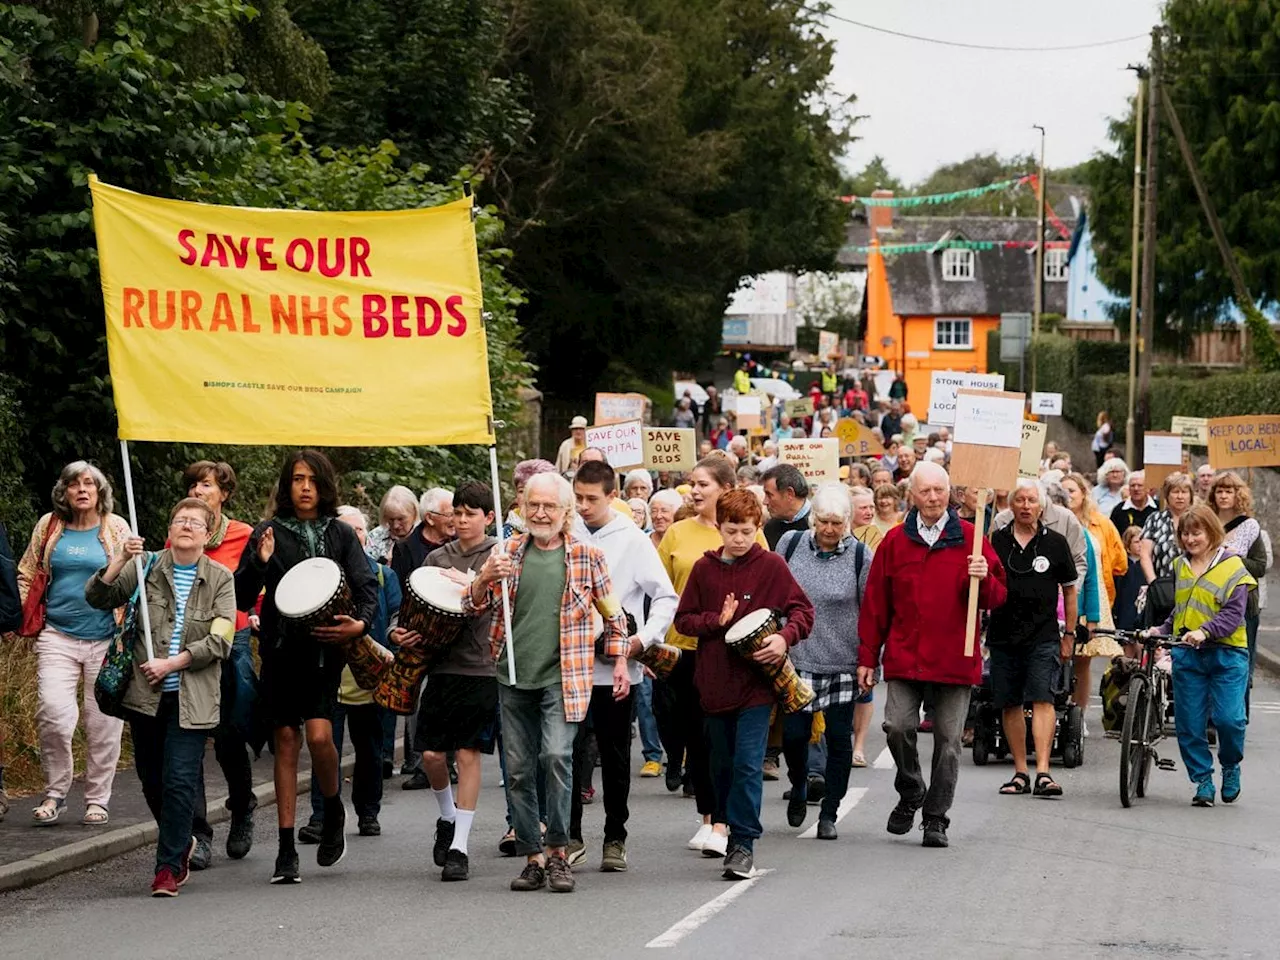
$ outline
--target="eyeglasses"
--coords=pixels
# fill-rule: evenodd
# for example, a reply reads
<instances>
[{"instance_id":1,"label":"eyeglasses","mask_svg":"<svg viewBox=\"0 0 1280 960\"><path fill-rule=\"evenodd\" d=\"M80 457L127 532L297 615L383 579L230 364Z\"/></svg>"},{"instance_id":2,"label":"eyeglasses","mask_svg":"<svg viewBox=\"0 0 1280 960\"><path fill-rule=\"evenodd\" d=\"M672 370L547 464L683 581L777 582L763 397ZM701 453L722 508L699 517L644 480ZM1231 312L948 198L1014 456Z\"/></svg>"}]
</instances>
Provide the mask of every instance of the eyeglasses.
<instances>
[{"instance_id":1,"label":"eyeglasses","mask_svg":"<svg viewBox=\"0 0 1280 960\"><path fill-rule=\"evenodd\" d=\"M530 515L541 513L552 514L561 508L558 502L554 503L527 501L526 507Z\"/></svg>"},{"instance_id":2,"label":"eyeglasses","mask_svg":"<svg viewBox=\"0 0 1280 960\"><path fill-rule=\"evenodd\" d=\"M189 529L195 531L201 531L207 529L207 525L204 521L196 519L180 517L171 521L171 527L178 528Z\"/></svg>"}]
</instances>

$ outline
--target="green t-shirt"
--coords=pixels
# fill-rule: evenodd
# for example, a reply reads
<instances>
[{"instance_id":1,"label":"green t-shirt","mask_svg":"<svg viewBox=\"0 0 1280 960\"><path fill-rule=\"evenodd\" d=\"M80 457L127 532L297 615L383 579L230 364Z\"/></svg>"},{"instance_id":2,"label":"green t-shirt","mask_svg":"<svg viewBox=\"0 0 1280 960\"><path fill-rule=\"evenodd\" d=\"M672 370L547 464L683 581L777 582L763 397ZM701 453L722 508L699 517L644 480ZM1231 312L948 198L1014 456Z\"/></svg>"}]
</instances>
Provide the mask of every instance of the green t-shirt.
<instances>
[{"instance_id":1,"label":"green t-shirt","mask_svg":"<svg viewBox=\"0 0 1280 960\"><path fill-rule=\"evenodd\" d=\"M515 687L522 689L540 689L561 684L560 647L560 611L566 584L565 549L563 545L554 550L543 550L531 543L525 551L512 618L512 632L517 649ZM507 646L499 657L497 673L499 681L509 685L507 667Z\"/></svg>"}]
</instances>

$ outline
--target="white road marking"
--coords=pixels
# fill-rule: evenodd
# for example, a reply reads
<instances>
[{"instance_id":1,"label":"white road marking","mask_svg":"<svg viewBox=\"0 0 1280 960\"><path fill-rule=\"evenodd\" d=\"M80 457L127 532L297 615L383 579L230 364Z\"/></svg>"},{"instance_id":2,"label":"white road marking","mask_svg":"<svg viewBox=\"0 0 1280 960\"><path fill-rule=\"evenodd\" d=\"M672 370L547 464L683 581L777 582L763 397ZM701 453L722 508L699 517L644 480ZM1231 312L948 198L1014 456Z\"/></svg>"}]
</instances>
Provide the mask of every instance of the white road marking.
<instances>
[{"instance_id":1,"label":"white road marking","mask_svg":"<svg viewBox=\"0 0 1280 960\"><path fill-rule=\"evenodd\" d=\"M847 791L838 809L835 821L837 825L858 803L867 792L869 788L852 788ZM816 839L817 821L797 837L800 839Z\"/></svg>"},{"instance_id":2,"label":"white road marking","mask_svg":"<svg viewBox=\"0 0 1280 960\"><path fill-rule=\"evenodd\" d=\"M873 769L883 770L895 768L890 749L886 746L877 757L873 765Z\"/></svg>"},{"instance_id":3,"label":"white road marking","mask_svg":"<svg viewBox=\"0 0 1280 960\"><path fill-rule=\"evenodd\" d=\"M772 871L768 869L755 870L750 878L735 882L729 889L691 913L646 944L646 948L660 949L673 947L725 909L735 900L743 895L764 876Z\"/></svg>"}]
</instances>

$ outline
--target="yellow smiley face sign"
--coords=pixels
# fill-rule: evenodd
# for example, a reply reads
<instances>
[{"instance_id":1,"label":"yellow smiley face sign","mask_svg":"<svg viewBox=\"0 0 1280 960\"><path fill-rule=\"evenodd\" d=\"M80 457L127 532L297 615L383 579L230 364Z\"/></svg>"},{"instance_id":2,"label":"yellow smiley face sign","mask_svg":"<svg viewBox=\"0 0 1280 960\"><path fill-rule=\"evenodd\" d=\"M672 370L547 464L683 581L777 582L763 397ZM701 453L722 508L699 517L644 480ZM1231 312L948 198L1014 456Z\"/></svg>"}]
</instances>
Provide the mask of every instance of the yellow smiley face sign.
<instances>
[{"instance_id":1,"label":"yellow smiley face sign","mask_svg":"<svg viewBox=\"0 0 1280 960\"><path fill-rule=\"evenodd\" d=\"M870 429L850 417L838 421L835 427L835 435L840 443L840 457L853 457L878 456L884 453L883 446Z\"/></svg>"}]
</instances>

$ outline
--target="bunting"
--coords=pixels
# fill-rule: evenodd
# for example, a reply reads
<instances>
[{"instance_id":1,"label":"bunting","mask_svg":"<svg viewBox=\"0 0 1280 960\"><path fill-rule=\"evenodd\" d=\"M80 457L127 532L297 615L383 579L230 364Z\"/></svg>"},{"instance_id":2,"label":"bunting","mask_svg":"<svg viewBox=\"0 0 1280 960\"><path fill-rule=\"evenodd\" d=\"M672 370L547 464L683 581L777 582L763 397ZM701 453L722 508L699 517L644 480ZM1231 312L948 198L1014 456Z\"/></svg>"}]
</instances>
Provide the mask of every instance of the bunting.
<instances>
[{"instance_id":1,"label":"bunting","mask_svg":"<svg viewBox=\"0 0 1280 960\"><path fill-rule=\"evenodd\" d=\"M939 204L976 197L1013 188L1035 180L1035 174L1028 174L1018 177L958 191L934 194L910 196L877 197L850 195L839 197L845 203L859 203L869 207L910 207Z\"/></svg>"},{"instance_id":2,"label":"bunting","mask_svg":"<svg viewBox=\"0 0 1280 960\"><path fill-rule=\"evenodd\" d=\"M885 255L928 252L944 249L966 249L978 251L987 251L1001 249L1033 249L1036 245L1034 240L979 241L964 240L949 240L945 241L865 245L848 245L842 248L843 253L867 253L878 252ZM1048 241L1045 245L1047 249L1069 248L1069 241Z\"/></svg>"}]
</instances>

